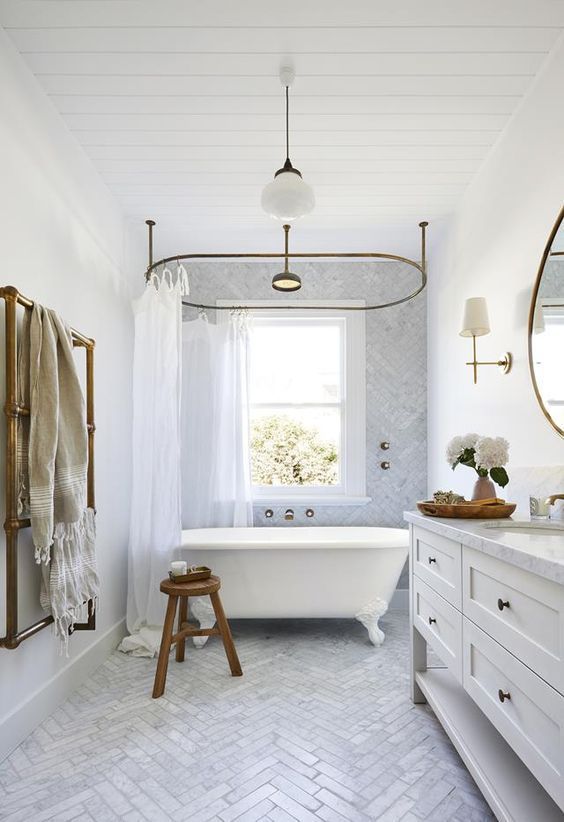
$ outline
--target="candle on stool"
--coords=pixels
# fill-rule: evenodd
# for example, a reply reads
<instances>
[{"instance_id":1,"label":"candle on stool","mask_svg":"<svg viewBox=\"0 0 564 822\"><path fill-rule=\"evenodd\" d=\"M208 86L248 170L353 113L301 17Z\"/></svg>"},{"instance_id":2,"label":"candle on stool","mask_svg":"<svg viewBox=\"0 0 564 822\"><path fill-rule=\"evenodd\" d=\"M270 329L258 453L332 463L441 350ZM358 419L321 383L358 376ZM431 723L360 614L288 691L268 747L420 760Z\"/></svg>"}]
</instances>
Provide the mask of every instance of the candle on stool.
<instances>
[{"instance_id":1,"label":"candle on stool","mask_svg":"<svg viewBox=\"0 0 564 822\"><path fill-rule=\"evenodd\" d=\"M170 566L170 570L173 576L181 576L187 573L187 561L173 561Z\"/></svg>"}]
</instances>

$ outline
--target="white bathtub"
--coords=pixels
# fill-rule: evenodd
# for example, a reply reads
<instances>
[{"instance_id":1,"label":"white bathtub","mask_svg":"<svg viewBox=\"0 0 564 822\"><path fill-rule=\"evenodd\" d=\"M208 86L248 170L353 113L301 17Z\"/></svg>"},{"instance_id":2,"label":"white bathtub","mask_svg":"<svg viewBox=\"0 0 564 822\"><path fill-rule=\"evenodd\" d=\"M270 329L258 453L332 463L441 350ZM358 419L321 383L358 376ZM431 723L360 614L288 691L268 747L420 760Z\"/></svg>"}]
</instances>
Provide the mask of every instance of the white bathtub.
<instances>
[{"instance_id":1,"label":"white bathtub","mask_svg":"<svg viewBox=\"0 0 564 822\"><path fill-rule=\"evenodd\" d=\"M408 554L408 530L393 528L366 527L273 527L269 528L219 528L184 530L181 557L191 564L210 566L222 579L221 595L228 618L315 618L354 617L364 624L373 643L380 646L385 637L378 625L378 619L386 612ZM206 598L192 600L192 612L204 628L213 626L213 615Z\"/></svg>"}]
</instances>

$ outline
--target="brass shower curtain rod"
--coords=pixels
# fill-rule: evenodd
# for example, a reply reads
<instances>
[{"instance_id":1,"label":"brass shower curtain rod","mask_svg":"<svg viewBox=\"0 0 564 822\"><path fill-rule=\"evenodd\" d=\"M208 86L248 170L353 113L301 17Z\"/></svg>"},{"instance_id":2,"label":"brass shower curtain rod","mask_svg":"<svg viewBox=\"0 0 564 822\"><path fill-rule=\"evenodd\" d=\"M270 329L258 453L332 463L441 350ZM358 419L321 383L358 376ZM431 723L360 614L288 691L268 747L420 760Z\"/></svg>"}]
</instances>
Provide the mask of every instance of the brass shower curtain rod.
<instances>
[{"instance_id":1,"label":"brass shower curtain rod","mask_svg":"<svg viewBox=\"0 0 564 822\"><path fill-rule=\"evenodd\" d=\"M285 252L218 253L188 254L176 255L153 261L153 229L157 222L149 219L145 221L148 228L148 249L149 259L145 277L147 283L159 268L175 262L179 265L183 261L203 260L252 259L284 259L286 263L290 259L316 259L323 258L334 259L373 260L377 259L403 262L415 268L421 274L421 281L417 288L406 296L386 303L362 306L340 306L324 305L308 306L308 310L335 310L368 311L386 308L408 302L422 292L427 283L426 235L427 221L423 221L418 224L421 230L421 262L398 255L376 252L287 252L287 243ZM258 306L232 305L212 305L192 302L182 299L182 305L203 310L241 310L248 309L254 311L265 309L280 308L289 310L303 308L303 302L298 300L292 305L282 304L275 300L271 304Z\"/></svg>"}]
</instances>

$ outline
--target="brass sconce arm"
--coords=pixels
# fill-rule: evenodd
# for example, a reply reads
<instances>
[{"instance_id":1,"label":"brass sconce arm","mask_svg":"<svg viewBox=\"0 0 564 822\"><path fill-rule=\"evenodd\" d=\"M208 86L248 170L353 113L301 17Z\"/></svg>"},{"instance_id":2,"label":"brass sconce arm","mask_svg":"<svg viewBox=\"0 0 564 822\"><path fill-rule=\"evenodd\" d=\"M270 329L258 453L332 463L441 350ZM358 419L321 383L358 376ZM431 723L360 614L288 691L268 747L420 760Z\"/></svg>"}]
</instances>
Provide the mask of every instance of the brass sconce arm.
<instances>
[{"instance_id":1,"label":"brass sconce arm","mask_svg":"<svg viewBox=\"0 0 564 822\"><path fill-rule=\"evenodd\" d=\"M473 367L473 380L474 384L477 384L478 372L478 366L492 365L500 367L505 375L510 372L512 365L512 357L511 353L507 352L503 355L503 358L496 361L478 361L477 358L476 335L472 335L473 347L473 360L465 364Z\"/></svg>"}]
</instances>

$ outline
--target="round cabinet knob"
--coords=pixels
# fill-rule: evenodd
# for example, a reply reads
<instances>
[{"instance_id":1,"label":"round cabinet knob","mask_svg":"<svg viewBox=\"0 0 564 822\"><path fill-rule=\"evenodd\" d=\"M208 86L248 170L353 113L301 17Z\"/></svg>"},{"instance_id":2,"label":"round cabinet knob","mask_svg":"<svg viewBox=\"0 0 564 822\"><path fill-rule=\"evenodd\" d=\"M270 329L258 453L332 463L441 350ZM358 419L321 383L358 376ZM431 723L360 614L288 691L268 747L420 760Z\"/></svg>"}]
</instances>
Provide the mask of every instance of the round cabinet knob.
<instances>
[{"instance_id":1,"label":"round cabinet knob","mask_svg":"<svg viewBox=\"0 0 564 822\"><path fill-rule=\"evenodd\" d=\"M428 564L431 564L436 563L436 558L434 557L429 556L428 559Z\"/></svg>"},{"instance_id":2,"label":"round cabinet knob","mask_svg":"<svg viewBox=\"0 0 564 822\"><path fill-rule=\"evenodd\" d=\"M306 513L306 517L311 518L315 517L315 513L314 509L308 508L305 513Z\"/></svg>"},{"instance_id":3,"label":"round cabinet knob","mask_svg":"<svg viewBox=\"0 0 564 822\"><path fill-rule=\"evenodd\" d=\"M380 448L383 450L388 450L390 447L390 443L387 441L382 441L380 444Z\"/></svg>"},{"instance_id":4,"label":"round cabinet knob","mask_svg":"<svg viewBox=\"0 0 564 822\"><path fill-rule=\"evenodd\" d=\"M511 696L509 692L505 692L501 689L499 689L498 693L498 697L501 703L502 703L506 700L510 700Z\"/></svg>"},{"instance_id":5,"label":"round cabinet knob","mask_svg":"<svg viewBox=\"0 0 564 822\"><path fill-rule=\"evenodd\" d=\"M504 608L508 608L511 606L510 605L509 601L505 601L500 598L499 598L497 602L497 606L500 611L504 611Z\"/></svg>"},{"instance_id":6,"label":"round cabinet knob","mask_svg":"<svg viewBox=\"0 0 564 822\"><path fill-rule=\"evenodd\" d=\"M428 619L429 625L435 624L437 622L436 618L429 617Z\"/></svg>"},{"instance_id":7,"label":"round cabinet knob","mask_svg":"<svg viewBox=\"0 0 564 822\"><path fill-rule=\"evenodd\" d=\"M390 468L390 462L386 460L384 462L383 460L380 464L381 469L385 470L389 470Z\"/></svg>"},{"instance_id":8,"label":"round cabinet knob","mask_svg":"<svg viewBox=\"0 0 564 822\"><path fill-rule=\"evenodd\" d=\"M269 519L273 517L274 513L272 509L266 509L264 513L264 516Z\"/></svg>"}]
</instances>

